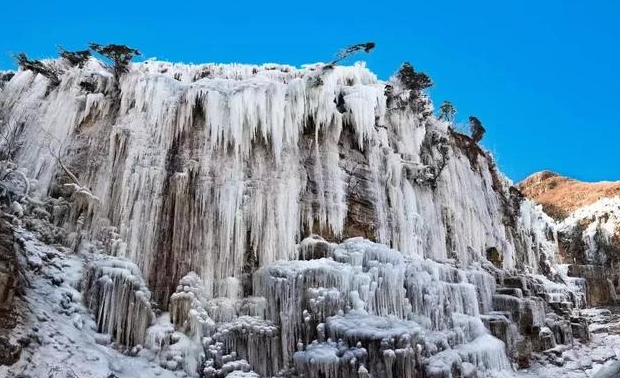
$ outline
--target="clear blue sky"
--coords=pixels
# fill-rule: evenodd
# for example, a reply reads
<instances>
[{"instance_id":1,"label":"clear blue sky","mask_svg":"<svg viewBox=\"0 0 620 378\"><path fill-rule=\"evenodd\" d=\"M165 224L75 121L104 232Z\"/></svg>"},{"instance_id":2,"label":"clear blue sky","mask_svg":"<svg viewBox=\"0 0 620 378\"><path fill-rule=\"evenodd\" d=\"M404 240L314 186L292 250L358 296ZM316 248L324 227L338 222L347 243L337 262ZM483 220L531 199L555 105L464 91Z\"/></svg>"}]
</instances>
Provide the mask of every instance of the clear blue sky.
<instances>
[{"instance_id":1,"label":"clear blue sky","mask_svg":"<svg viewBox=\"0 0 620 378\"><path fill-rule=\"evenodd\" d=\"M189 62L278 62L296 65L331 59L337 50L353 43L375 41L378 47L369 55L359 55L380 78L388 78L404 60L428 73L436 83L430 93L437 104L449 98L459 110L458 118L463 121L471 114L478 116L488 128L483 144L494 153L502 170L517 182L536 170L549 169L583 180L620 180L620 122L618 116L620 100L620 2L611 0L459 1L346 2L342 1L206 1L51 1L32 0L28 2L6 2L1 6L0 39L0 68L14 68L9 54L23 51L36 58L55 56L55 46L61 44L70 49L84 48L89 41L127 44L140 49L146 57Z\"/></svg>"}]
</instances>

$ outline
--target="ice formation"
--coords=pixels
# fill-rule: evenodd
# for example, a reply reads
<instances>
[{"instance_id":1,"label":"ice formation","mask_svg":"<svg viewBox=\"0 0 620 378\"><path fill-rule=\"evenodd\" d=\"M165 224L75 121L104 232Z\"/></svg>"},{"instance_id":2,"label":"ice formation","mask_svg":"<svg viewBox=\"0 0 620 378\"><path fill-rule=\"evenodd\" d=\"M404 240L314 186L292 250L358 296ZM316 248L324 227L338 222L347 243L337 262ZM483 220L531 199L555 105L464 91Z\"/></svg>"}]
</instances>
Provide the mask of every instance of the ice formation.
<instances>
[{"instance_id":1,"label":"ice formation","mask_svg":"<svg viewBox=\"0 0 620 378\"><path fill-rule=\"evenodd\" d=\"M98 332L109 333L118 344L153 351L163 369L210 377L298 376L317 377L448 377L511 369L511 361L523 359L522 348L538 348L542 340L563 343L572 337L570 321L550 315L554 306L563 311L583 304L573 296L581 287L557 282L563 271L554 265L555 242L551 220L535 205L521 196L497 170L490 155L469 138L452 130L446 122L416 113L410 106L395 106L383 83L361 63L351 67L310 65L300 69L279 65L187 65L153 61L133 64L118 84L101 62L91 58L83 68L71 67L61 60L54 62L62 72L59 86L50 90L46 79L29 71L19 71L0 91L0 118L11 119L23 128L15 161L34 185L26 191L49 222L64 229L57 239L77 251L91 249L111 256L89 258L81 285L85 304L93 313ZM67 191L65 171L58 168L50 151L60 151L64 163L80 180L77 191ZM446 140L450 157L437 180L431 180L441 154L436 140ZM393 78L389 83L397 97L408 91Z\"/></svg>"},{"instance_id":2,"label":"ice formation","mask_svg":"<svg viewBox=\"0 0 620 378\"><path fill-rule=\"evenodd\" d=\"M83 281L81 289L84 294L86 306L95 314L98 331L111 334L115 340L125 345L132 346L145 343L146 329L151 325L154 318L154 314L151 308L149 291L142 280L139 270L134 263L118 259L110 258L95 261L88 265Z\"/></svg>"},{"instance_id":3,"label":"ice formation","mask_svg":"<svg viewBox=\"0 0 620 378\"><path fill-rule=\"evenodd\" d=\"M620 197L615 197L611 198L603 198L596 202L578 209L558 225L558 232L564 233L570 235L574 233L578 233L585 248L585 262L590 264L605 265L612 263L611 258L614 254L610 251L620 240Z\"/></svg>"}]
</instances>

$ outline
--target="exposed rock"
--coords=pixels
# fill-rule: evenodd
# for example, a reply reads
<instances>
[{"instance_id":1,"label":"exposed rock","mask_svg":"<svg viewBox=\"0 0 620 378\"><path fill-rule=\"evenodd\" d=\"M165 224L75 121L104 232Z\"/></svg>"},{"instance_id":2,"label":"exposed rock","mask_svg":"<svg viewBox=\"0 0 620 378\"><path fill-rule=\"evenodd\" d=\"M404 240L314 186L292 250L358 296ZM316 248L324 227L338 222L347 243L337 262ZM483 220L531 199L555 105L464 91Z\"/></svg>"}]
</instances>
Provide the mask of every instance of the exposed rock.
<instances>
[{"instance_id":1,"label":"exposed rock","mask_svg":"<svg viewBox=\"0 0 620 378\"><path fill-rule=\"evenodd\" d=\"M17 258L15 250L13 234L11 226L4 220L0 219L0 328L6 325L3 320L9 319L13 306L13 300L15 293L18 280L18 271Z\"/></svg>"},{"instance_id":2,"label":"exposed rock","mask_svg":"<svg viewBox=\"0 0 620 378\"><path fill-rule=\"evenodd\" d=\"M616 290L614 282L617 282L618 274L610 269L601 266L587 265L577 265L573 264L568 266L568 276L583 278L586 280L586 299L588 305L594 307L609 303L616 300Z\"/></svg>"},{"instance_id":3,"label":"exposed rock","mask_svg":"<svg viewBox=\"0 0 620 378\"><path fill-rule=\"evenodd\" d=\"M20 357L21 351L21 346L11 344L7 338L0 335L0 365L11 365L18 361Z\"/></svg>"}]
</instances>

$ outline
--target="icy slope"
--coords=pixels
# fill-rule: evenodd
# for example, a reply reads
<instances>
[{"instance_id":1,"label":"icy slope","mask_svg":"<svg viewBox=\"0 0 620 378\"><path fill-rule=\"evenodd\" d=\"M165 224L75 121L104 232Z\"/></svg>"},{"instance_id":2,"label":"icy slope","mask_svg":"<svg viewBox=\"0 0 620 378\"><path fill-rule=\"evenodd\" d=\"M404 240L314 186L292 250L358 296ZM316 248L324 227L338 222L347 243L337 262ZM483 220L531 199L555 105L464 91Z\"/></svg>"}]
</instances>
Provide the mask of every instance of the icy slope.
<instances>
[{"instance_id":1,"label":"icy slope","mask_svg":"<svg viewBox=\"0 0 620 378\"><path fill-rule=\"evenodd\" d=\"M173 373L152 362L155 357L152 352L134 350L134 355L139 354L138 358L125 355L110 347L110 335L97 333L92 316L82 302L82 295L78 289L82 278L82 272L87 256L69 254L64 248L58 249L41 243L30 233L24 230L19 230L17 236L22 247L19 257L27 284L23 289L25 293L16 302L15 312L19 315L18 322L10 337L12 342L23 346L20 361L11 366L0 366L0 377L40 377L63 378L67 377L94 378L104 378L114 373L119 377L151 378L156 377L169 378L176 377Z\"/></svg>"}]
</instances>

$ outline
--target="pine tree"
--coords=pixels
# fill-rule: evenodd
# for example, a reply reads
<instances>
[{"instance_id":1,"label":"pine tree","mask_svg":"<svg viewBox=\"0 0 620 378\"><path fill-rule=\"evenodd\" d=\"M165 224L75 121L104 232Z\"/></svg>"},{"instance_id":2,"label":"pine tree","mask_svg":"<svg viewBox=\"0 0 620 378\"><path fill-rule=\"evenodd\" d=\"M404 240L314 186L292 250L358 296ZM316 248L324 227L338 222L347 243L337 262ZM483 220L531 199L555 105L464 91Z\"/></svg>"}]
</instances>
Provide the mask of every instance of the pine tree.
<instances>
[{"instance_id":1,"label":"pine tree","mask_svg":"<svg viewBox=\"0 0 620 378\"><path fill-rule=\"evenodd\" d=\"M479 119L473 116L469 116L469 123L471 134L472 139L477 143L482 140L483 137L486 131L486 130Z\"/></svg>"},{"instance_id":2,"label":"pine tree","mask_svg":"<svg viewBox=\"0 0 620 378\"><path fill-rule=\"evenodd\" d=\"M440 108L441 115L440 113L439 119L442 120L452 123L454 121L455 113L456 115L456 110L453 105L450 101L444 100L441 105Z\"/></svg>"},{"instance_id":3,"label":"pine tree","mask_svg":"<svg viewBox=\"0 0 620 378\"><path fill-rule=\"evenodd\" d=\"M129 64L134 57L141 55L141 53L136 49L123 45L111 44L103 46L95 43L90 43L90 49L111 60L114 64L113 68L115 77L118 80L120 76L128 71Z\"/></svg>"}]
</instances>

